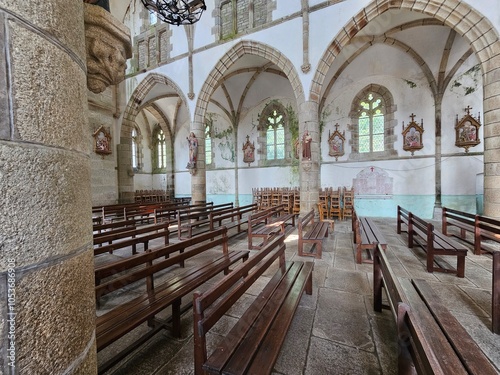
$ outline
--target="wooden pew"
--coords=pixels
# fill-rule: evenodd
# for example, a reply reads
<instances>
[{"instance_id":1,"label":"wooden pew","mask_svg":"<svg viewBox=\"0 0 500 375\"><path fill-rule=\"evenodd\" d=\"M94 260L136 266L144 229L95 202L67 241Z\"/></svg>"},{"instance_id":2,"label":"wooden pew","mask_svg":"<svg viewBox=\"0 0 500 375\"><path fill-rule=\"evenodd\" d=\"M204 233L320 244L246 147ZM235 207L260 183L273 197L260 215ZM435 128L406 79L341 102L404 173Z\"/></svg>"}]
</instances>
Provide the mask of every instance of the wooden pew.
<instances>
[{"instance_id":1,"label":"wooden pew","mask_svg":"<svg viewBox=\"0 0 500 375\"><path fill-rule=\"evenodd\" d=\"M474 374L491 375L499 373L464 328L441 302L439 298L428 283L424 280L413 280L398 278L394 273L383 249L377 244L374 253L374 310L381 313L383 308L390 308L396 322L398 332L397 337L399 347L398 354L398 374L405 375L416 374ZM383 305L382 288L384 288L389 305Z\"/></svg>"},{"instance_id":2,"label":"wooden pew","mask_svg":"<svg viewBox=\"0 0 500 375\"><path fill-rule=\"evenodd\" d=\"M376 245L380 244L381 247L385 250L387 246L387 242L377 226L370 217L362 217L356 219L355 226L356 259L357 264L366 263L372 263L372 254ZM363 260L361 255L364 249L367 253L367 258Z\"/></svg>"},{"instance_id":3,"label":"wooden pew","mask_svg":"<svg viewBox=\"0 0 500 375\"><path fill-rule=\"evenodd\" d=\"M412 249L415 243L421 246L426 253L427 259L427 271L432 273L433 271L451 273L456 273L458 277L464 278L465 268L465 257L468 251L466 247L458 242L436 230L432 224L427 222L410 212L409 214L408 235L408 247ZM436 256L453 256L457 257L457 265L456 269L448 267L437 259Z\"/></svg>"},{"instance_id":4,"label":"wooden pew","mask_svg":"<svg viewBox=\"0 0 500 375\"><path fill-rule=\"evenodd\" d=\"M198 228L198 234L200 232L200 228L206 227L203 231L208 231L210 224L209 213L234 207L232 202L231 202L217 205L212 205L205 207L198 207L194 208L190 207L186 209L178 210L177 215L177 227L178 239L181 240L187 238L191 238L193 234L193 229ZM182 233L186 233L185 237Z\"/></svg>"},{"instance_id":5,"label":"wooden pew","mask_svg":"<svg viewBox=\"0 0 500 375\"><path fill-rule=\"evenodd\" d=\"M177 214L179 210L192 210L190 209L209 207L213 206L213 202L209 202L207 203L201 203L189 205L183 204L174 204L170 206L163 207L155 209L153 215L155 224L164 221L168 221L172 222L177 220Z\"/></svg>"},{"instance_id":6,"label":"wooden pew","mask_svg":"<svg viewBox=\"0 0 500 375\"><path fill-rule=\"evenodd\" d=\"M304 290L308 294L312 294L312 278L313 262L285 262L285 235L280 235L264 246L259 252L237 267L215 285L203 293L195 292L193 301L194 319L194 342L195 374L254 374L265 375L271 373ZM218 345L212 354L208 356L206 335L233 305L255 282L279 258L279 269L262 291L226 336Z\"/></svg>"},{"instance_id":7,"label":"wooden pew","mask_svg":"<svg viewBox=\"0 0 500 375\"><path fill-rule=\"evenodd\" d=\"M135 220L124 220L122 221L118 221L110 223L104 224L93 225L93 228L94 236L101 236L113 231L121 229L133 229L137 226Z\"/></svg>"},{"instance_id":8,"label":"wooden pew","mask_svg":"<svg viewBox=\"0 0 500 375\"><path fill-rule=\"evenodd\" d=\"M142 324L147 322L151 329L145 336L139 339L130 346L99 368L99 372L105 371L162 329L169 328L174 336L181 337L181 314L192 306L181 307L182 298L187 297L191 300L193 291L221 272L228 273L230 266L239 261L248 259L249 251L228 251L228 240L226 228L221 228L214 231L197 236L190 239L146 252L115 262L106 265L95 270L96 284L96 297L99 301L103 296L133 283L144 280L146 289L142 295L129 300L96 318L96 333L97 351L101 350ZM177 272L170 277L165 277L165 271L177 265L183 265L189 260L210 250L221 251L206 262ZM172 323L168 324L155 318L157 314L170 306L172 307ZM159 283L156 279L161 276L163 281Z\"/></svg>"},{"instance_id":9,"label":"wooden pew","mask_svg":"<svg viewBox=\"0 0 500 375\"><path fill-rule=\"evenodd\" d=\"M485 241L492 241L500 243L500 220L493 218L475 214L468 213L444 207L442 208L442 231L445 235L457 237L463 241L473 245L475 255L480 255L486 252L493 253L496 249ZM450 232L448 227L458 227L459 233ZM467 238L467 232L472 233L472 239Z\"/></svg>"},{"instance_id":10,"label":"wooden pew","mask_svg":"<svg viewBox=\"0 0 500 375\"><path fill-rule=\"evenodd\" d=\"M233 228L237 228L236 235L248 229L242 230L241 226L247 224L248 224L248 215L249 215L257 211L257 203L247 205L210 212L209 216L210 224L210 230L213 230L221 226L225 226L229 230Z\"/></svg>"},{"instance_id":11,"label":"wooden pew","mask_svg":"<svg viewBox=\"0 0 500 375\"><path fill-rule=\"evenodd\" d=\"M330 225L328 222L314 221L314 209L313 209L304 216L298 218L298 256L312 256L321 259L322 255L323 242L328 236L328 232ZM310 252L304 252L304 243L311 243L312 245Z\"/></svg>"},{"instance_id":12,"label":"wooden pew","mask_svg":"<svg viewBox=\"0 0 500 375\"><path fill-rule=\"evenodd\" d=\"M279 205L259 211L248 216L248 249L260 249L274 236L281 233L281 234L290 233L286 230L295 228L295 214L291 214L285 213L284 205ZM262 243L258 245L253 245L253 240L255 237L264 239Z\"/></svg>"},{"instance_id":13,"label":"wooden pew","mask_svg":"<svg viewBox=\"0 0 500 375\"><path fill-rule=\"evenodd\" d=\"M407 232L408 230L409 218L409 214L410 212L398 205L397 208L397 233L400 234L403 232ZM406 230L403 229L403 225L405 225L406 229Z\"/></svg>"},{"instance_id":14,"label":"wooden pew","mask_svg":"<svg viewBox=\"0 0 500 375\"><path fill-rule=\"evenodd\" d=\"M142 243L144 247L144 251L148 250L149 242L150 241L157 238L163 237L165 245L169 243L169 222L148 226L147 226L112 234L94 237L94 246L100 246L98 247L94 247L94 255L102 254L107 252L111 253L115 250L130 247L132 248L132 254L136 254L137 250L137 245Z\"/></svg>"}]
</instances>

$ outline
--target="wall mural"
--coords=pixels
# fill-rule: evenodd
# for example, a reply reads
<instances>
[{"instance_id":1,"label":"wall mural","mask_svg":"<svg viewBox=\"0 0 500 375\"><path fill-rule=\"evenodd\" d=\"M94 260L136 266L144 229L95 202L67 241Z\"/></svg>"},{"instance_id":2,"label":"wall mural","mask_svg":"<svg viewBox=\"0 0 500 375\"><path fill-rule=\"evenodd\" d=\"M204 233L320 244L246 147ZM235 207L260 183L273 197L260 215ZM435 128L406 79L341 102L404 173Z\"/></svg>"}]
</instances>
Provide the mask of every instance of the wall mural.
<instances>
[{"instance_id":1,"label":"wall mural","mask_svg":"<svg viewBox=\"0 0 500 375\"><path fill-rule=\"evenodd\" d=\"M380 168L374 167L372 166L360 171L353 181L353 185L356 195L375 195L392 196L393 192L393 178L389 176L387 172Z\"/></svg>"},{"instance_id":2,"label":"wall mural","mask_svg":"<svg viewBox=\"0 0 500 375\"><path fill-rule=\"evenodd\" d=\"M463 147L466 153L468 152L470 147L474 147L480 143L479 134L479 129L481 125L480 120L480 115L476 118L469 114L472 107L468 106L465 108L466 114L459 122L457 114L455 127L456 133L456 140L455 145L458 147Z\"/></svg>"},{"instance_id":3,"label":"wall mural","mask_svg":"<svg viewBox=\"0 0 500 375\"><path fill-rule=\"evenodd\" d=\"M338 161L338 157L345 155L344 149L345 135L345 129L341 134L338 130L339 125L338 122L335 126L335 130L332 134L329 130L329 137L328 141L329 147L329 156L335 157L335 160Z\"/></svg>"},{"instance_id":4,"label":"wall mural","mask_svg":"<svg viewBox=\"0 0 500 375\"><path fill-rule=\"evenodd\" d=\"M409 116L412 120L405 129L404 121L402 125L403 129L402 133L404 142L403 143L403 149L406 151L410 151L412 156L414 155L414 152L423 148L423 134L424 130L423 121L422 119L420 125L414 121L415 116L413 113Z\"/></svg>"}]
</instances>

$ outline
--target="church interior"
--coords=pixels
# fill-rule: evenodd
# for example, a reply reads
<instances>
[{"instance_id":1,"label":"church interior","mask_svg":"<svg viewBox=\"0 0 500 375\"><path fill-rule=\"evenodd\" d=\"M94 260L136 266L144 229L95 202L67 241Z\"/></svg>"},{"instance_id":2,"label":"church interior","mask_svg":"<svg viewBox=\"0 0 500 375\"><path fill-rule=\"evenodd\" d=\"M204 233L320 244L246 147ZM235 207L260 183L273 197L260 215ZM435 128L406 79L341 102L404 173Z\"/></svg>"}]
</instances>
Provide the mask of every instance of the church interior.
<instances>
[{"instance_id":1,"label":"church interior","mask_svg":"<svg viewBox=\"0 0 500 375\"><path fill-rule=\"evenodd\" d=\"M22 1L0 0L0 226L0 343L0 374L281 374L363 374L500 373L500 8L488 0L144 0Z\"/></svg>"}]
</instances>

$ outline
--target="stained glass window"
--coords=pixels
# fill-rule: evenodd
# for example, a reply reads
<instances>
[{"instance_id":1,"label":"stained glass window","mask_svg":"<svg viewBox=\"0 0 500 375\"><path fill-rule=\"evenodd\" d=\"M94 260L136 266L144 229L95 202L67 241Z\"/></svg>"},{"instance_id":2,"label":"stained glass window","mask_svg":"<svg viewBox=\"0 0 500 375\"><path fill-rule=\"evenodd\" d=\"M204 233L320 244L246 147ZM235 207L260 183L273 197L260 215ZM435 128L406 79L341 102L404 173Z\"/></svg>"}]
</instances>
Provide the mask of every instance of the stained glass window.
<instances>
[{"instance_id":1,"label":"stained glass window","mask_svg":"<svg viewBox=\"0 0 500 375\"><path fill-rule=\"evenodd\" d=\"M211 129L210 125L206 125L205 128L205 151L206 155L205 156L206 160L206 164L212 164L212 146Z\"/></svg>"},{"instance_id":2,"label":"stained glass window","mask_svg":"<svg viewBox=\"0 0 500 375\"><path fill-rule=\"evenodd\" d=\"M266 142L267 148L267 160L281 159L285 159L285 133L283 121L284 117L282 113L281 115L277 110L273 110L271 114L268 116L267 121Z\"/></svg>"},{"instance_id":3,"label":"stained glass window","mask_svg":"<svg viewBox=\"0 0 500 375\"><path fill-rule=\"evenodd\" d=\"M132 141L132 167L133 169L137 169L139 164L138 157L138 134L137 129L133 128L131 135Z\"/></svg>"},{"instance_id":4,"label":"stained glass window","mask_svg":"<svg viewBox=\"0 0 500 375\"><path fill-rule=\"evenodd\" d=\"M154 149L154 164L156 169L165 169L167 165L167 157L166 138L164 133L162 129L157 125L155 129L153 137Z\"/></svg>"},{"instance_id":5,"label":"stained glass window","mask_svg":"<svg viewBox=\"0 0 500 375\"><path fill-rule=\"evenodd\" d=\"M385 125L383 109L383 103L381 98L377 97L370 93L365 99L360 102L360 115L358 120L359 140L359 153L377 152L384 151L385 139Z\"/></svg>"}]
</instances>

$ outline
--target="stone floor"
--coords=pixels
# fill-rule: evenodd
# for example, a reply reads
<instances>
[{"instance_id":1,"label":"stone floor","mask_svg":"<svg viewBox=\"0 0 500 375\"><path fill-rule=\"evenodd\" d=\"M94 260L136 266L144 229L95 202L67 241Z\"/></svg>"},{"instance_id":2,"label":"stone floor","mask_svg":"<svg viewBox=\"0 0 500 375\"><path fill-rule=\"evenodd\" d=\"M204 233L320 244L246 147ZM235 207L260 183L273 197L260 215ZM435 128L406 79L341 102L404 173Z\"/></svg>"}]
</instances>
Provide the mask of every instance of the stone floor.
<instances>
[{"instance_id":1,"label":"stone floor","mask_svg":"<svg viewBox=\"0 0 500 375\"><path fill-rule=\"evenodd\" d=\"M355 374L397 374L396 357L397 353L395 324L390 312L374 313L372 305L372 264L355 264L350 221L338 221L335 225L335 230L326 243L322 259L306 258L315 262L314 277L314 291L312 296L304 294L274 369L274 374L292 375ZM425 271L424 253L418 249L412 250L405 247L406 235L397 235L395 219L384 219L375 219L388 241L387 253L394 271L399 277L427 279L431 283L443 301L495 365L500 370L500 336L491 332L491 307L492 261L489 255L476 256L469 252L466 261L466 277L462 279L450 274L436 273L432 274ZM133 375L193 374L192 317L190 311L183 316L182 339L175 339L167 332L161 332L105 374L114 375ZM257 287L242 298L213 331L225 333L258 291ZM97 354L100 364L122 347L145 331L148 327L141 327ZM135 288L128 288L108 299L104 299L99 314L136 295L143 289L142 285ZM297 235L294 231L287 239L287 259L297 258ZM230 248L247 249L246 235L239 235L231 240ZM257 285L263 285L271 273L260 280Z\"/></svg>"}]
</instances>

